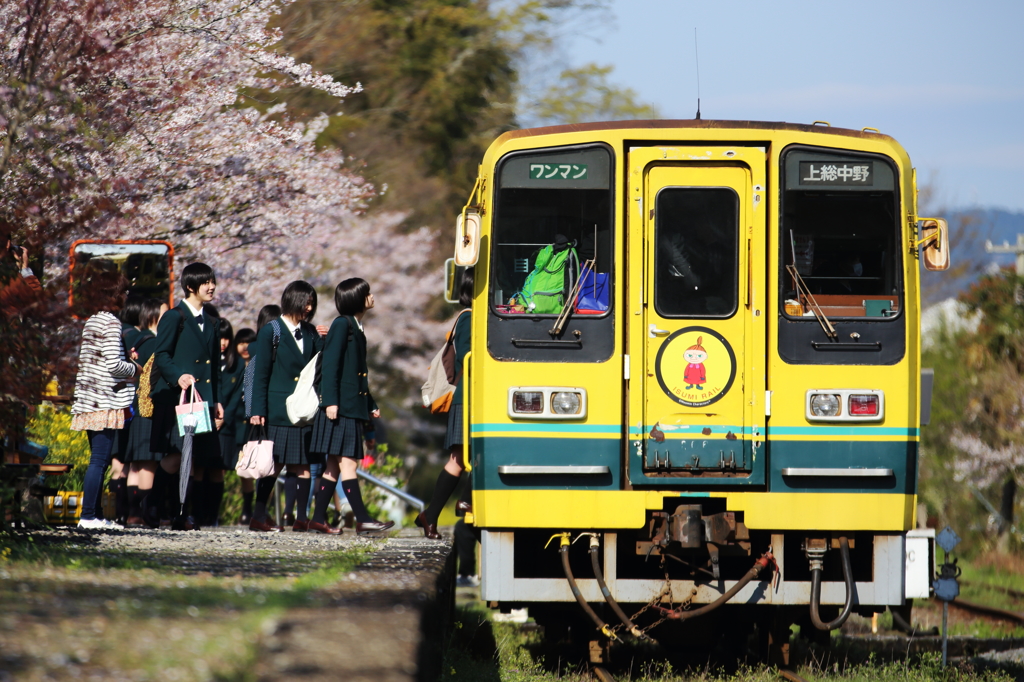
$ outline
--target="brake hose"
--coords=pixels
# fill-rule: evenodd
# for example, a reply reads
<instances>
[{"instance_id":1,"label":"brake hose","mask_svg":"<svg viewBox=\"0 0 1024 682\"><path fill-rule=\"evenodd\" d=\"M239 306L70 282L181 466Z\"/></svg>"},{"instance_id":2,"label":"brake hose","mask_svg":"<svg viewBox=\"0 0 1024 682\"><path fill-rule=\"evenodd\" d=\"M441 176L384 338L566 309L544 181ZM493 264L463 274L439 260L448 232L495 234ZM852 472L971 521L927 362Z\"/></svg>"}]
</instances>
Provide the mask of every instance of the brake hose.
<instances>
[{"instance_id":1,"label":"brake hose","mask_svg":"<svg viewBox=\"0 0 1024 682\"><path fill-rule=\"evenodd\" d=\"M642 632L631 620L625 613L611 594L605 582L598 557L599 541L596 534L591 534L590 545L589 550L594 574L603 595L606 601L610 607L629 631L633 635L639 639L648 639L647 635Z\"/></svg>"},{"instance_id":2,"label":"brake hose","mask_svg":"<svg viewBox=\"0 0 1024 682\"><path fill-rule=\"evenodd\" d=\"M728 601L744 587L761 573L762 569L775 564L774 555L770 551L762 555L740 580L713 602L707 604L700 608L692 610L683 610L681 606L674 609L666 609L662 607L656 607L665 618L684 621L707 613L716 609Z\"/></svg>"},{"instance_id":3,"label":"brake hose","mask_svg":"<svg viewBox=\"0 0 1024 682\"><path fill-rule=\"evenodd\" d=\"M823 567L824 550L818 555L808 554L810 562L811 574L811 586L810 617L813 625L819 630L828 631L841 627L852 611L854 589L849 550L849 542L846 536L840 536L839 545L843 574L846 590L846 601L843 609L838 618L828 623L822 622L819 615L821 583L821 575Z\"/></svg>"},{"instance_id":4,"label":"brake hose","mask_svg":"<svg viewBox=\"0 0 1024 682\"><path fill-rule=\"evenodd\" d=\"M557 537L561 539L559 549L563 570L572 593L576 600L602 633L613 641L622 641L615 633L600 617L587 602L580 591L571 570L568 551L571 544L569 532L553 535L549 540L548 544Z\"/></svg>"}]
</instances>

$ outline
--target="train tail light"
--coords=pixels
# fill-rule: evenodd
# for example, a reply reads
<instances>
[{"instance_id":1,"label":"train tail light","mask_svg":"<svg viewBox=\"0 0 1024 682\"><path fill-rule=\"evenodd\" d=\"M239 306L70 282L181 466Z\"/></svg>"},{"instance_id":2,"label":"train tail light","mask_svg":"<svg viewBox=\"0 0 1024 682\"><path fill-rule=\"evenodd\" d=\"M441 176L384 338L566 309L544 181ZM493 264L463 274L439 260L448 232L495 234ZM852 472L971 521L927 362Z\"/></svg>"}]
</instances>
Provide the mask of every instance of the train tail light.
<instances>
[{"instance_id":1,"label":"train tail light","mask_svg":"<svg viewBox=\"0 0 1024 682\"><path fill-rule=\"evenodd\" d=\"M849 397L849 414L852 416L879 416L879 396L871 394L851 394Z\"/></svg>"},{"instance_id":2,"label":"train tail light","mask_svg":"<svg viewBox=\"0 0 1024 682\"><path fill-rule=\"evenodd\" d=\"M513 412L519 414L538 414L544 411L543 393L538 391L515 391L513 394Z\"/></svg>"}]
</instances>

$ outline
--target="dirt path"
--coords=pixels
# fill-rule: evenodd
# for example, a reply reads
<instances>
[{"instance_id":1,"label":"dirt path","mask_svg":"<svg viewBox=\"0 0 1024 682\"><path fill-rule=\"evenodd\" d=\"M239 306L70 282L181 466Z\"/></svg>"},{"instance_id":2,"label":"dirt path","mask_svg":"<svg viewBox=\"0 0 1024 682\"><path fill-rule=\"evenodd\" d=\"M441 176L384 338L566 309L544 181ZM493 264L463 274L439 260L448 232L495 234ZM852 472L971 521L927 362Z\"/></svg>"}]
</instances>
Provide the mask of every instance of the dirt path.
<instances>
[{"instance_id":1,"label":"dirt path","mask_svg":"<svg viewBox=\"0 0 1024 682\"><path fill-rule=\"evenodd\" d=\"M185 533L143 530L85 534L69 530L39 531L6 546L13 548L0 569L0 681L64 678L126 680L415 680L439 666L441 623L452 600L446 567L451 555L449 543L424 541L421 534L409 532L384 540L300 533L258 534L239 529Z\"/></svg>"}]
</instances>

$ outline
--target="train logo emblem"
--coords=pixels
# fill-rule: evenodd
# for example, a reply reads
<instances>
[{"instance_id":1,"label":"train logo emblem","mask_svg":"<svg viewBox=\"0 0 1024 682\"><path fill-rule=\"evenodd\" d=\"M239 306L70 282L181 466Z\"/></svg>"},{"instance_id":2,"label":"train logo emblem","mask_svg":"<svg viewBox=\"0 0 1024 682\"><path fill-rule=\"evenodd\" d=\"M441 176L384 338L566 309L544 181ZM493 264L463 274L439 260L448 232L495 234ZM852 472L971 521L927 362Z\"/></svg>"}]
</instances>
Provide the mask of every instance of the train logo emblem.
<instances>
[{"instance_id":1,"label":"train logo emblem","mask_svg":"<svg viewBox=\"0 0 1024 682\"><path fill-rule=\"evenodd\" d=\"M688 327L676 331L665 340L658 352L655 367L656 376L663 391L674 401L687 407L702 407L718 401L730 390L736 375L736 361L734 352L730 345L721 335L710 329L702 327Z\"/></svg>"}]
</instances>

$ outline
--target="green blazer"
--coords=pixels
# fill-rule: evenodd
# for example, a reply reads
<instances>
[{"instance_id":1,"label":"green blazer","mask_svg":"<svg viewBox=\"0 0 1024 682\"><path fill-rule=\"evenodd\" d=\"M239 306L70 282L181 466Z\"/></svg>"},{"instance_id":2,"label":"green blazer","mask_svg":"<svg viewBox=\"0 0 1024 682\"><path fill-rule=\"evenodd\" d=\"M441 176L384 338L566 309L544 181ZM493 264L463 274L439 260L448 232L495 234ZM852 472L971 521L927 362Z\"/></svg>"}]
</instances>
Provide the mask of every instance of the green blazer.
<instances>
[{"instance_id":1,"label":"green blazer","mask_svg":"<svg viewBox=\"0 0 1024 682\"><path fill-rule=\"evenodd\" d=\"M333 321L327 336L322 365L321 407L338 406L338 416L365 421L370 419L370 413L378 407L369 391L366 355L366 338L353 317L340 315Z\"/></svg>"},{"instance_id":2,"label":"green blazer","mask_svg":"<svg viewBox=\"0 0 1024 682\"><path fill-rule=\"evenodd\" d=\"M471 349L471 312L466 312L458 318L455 328L454 339L454 345L456 353L455 364L456 376L459 377L457 385L452 397L452 405L461 405L463 401L463 389L464 377L462 376L464 359Z\"/></svg>"},{"instance_id":3,"label":"green blazer","mask_svg":"<svg viewBox=\"0 0 1024 682\"><path fill-rule=\"evenodd\" d=\"M286 400L293 392L301 372L315 353L323 350L323 341L313 325L303 321L300 326L305 340L305 351L300 353L296 340L290 335L284 322L278 317L281 333L275 361L271 367L273 336L273 325L269 323L259 330L256 341L255 366L253 376L252 399L252 415L266 417L269 426L293 426L288 418L286 410Z\"/></svg>"},{"instance_id":4,"label":"green blazer","mask_svg":"<svg viewBox=\"0 0 1024 682\"><path fill-rule=\"evenodd\" d=\"M159 371L159 377L153 386L152 397L155 403L166 405L177 404L181 391L177 383L183 374L190 374L195 377L197 389L202 399L209 403L212 418L215 404L219 402L219 378L220 358L217 318L204 311L204 330L200 330L195 318L183 300L174 309L163 315L158 326L154 364ZM183 318L185 323L179 325Z\"/></svg>"},{"instance_id":5,"label":"green blazer","mask_svg":"<svg viewBox=\"0 0 1024 682\"><path fill-rule=\"evenodd\" d=\"M238 356L234 370L223 369L220 374L220 380L219 393L221 402L224 409L224 422L220 430L221 434L235 439L239 412L241 412L244 419L244 411L241 406L243 394L242 386L246 362Z\"/></svg>"}]
</instances>

